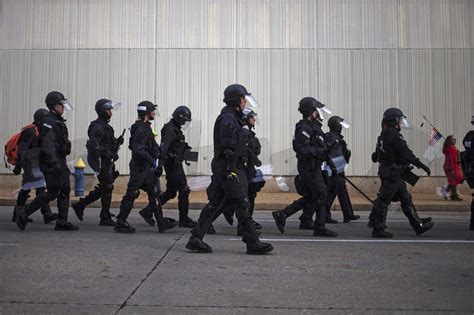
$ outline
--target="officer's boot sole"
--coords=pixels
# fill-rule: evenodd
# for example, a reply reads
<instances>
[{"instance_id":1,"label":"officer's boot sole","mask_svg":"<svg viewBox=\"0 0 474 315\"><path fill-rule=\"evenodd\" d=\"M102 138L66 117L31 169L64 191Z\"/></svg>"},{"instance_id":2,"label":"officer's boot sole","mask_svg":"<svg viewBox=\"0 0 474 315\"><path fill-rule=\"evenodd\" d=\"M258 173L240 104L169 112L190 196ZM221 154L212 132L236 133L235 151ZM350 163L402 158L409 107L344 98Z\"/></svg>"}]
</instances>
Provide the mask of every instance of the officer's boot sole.
<instances>
[{"instance_id":1,"label":"officer's boot sole","mask_svg":"<svg viewBox=\"0 0 474 315\"><path fill-rule=\"evenodd\" d=\"M285 230L285 226L286 220L283 219L281 213L280 215L280 211L273 211L272 214L273 217L276 225L281 234L283 234Z\"/></svg>"},{"instance_id":2,"label":"officer's boot sole","mask_svg":"<svg viewBox=\"0 0 474 315\"><path fill-rule=\"evenodd\" d=\"M106 220L102 219L101 219L99 223L99 226L115 226L115 222L111 219Z\"/></svg>"},{"instance_id":3,"label":"officer's boot sole","mask_svg":"<svg viewBox=\"0 0 474 315\"><path fill-rule=\"evenodd\" d=\"M264 255L271 252L274 249L272 245L271 244L267 244L269 245L258 249L254 249L248 248L247 249L246 253L250 255Z\"/></svg>"},{"instance_id":4,"label":"officer's boot sole","mask_svg":"<svg viewBox=\"0 0 474 315\"><path fill-rule=\"evenodd\" d=\"M140 210L139 213L141 217L145 220L145 222L151 226L154 226L156 222L153 218L151 214L149 216L144 210Z\"/></svg>"},{"instance_id":5,"label":"officer's boot sole","mask_svg":"<svg viewBox=\"0 0 474 315\"><path fill-rule=\"evenodd\" d=\"M114 232L119 233L127 234L131 234L135 233L135 229L133 228L129 228L131 229L124 227L114 227Z\"/></svg>"},{"instance_id":6,"label":"officer's boot sole","mask_svg":"<svg viewBox=\"0 0 474 315\"><path fill-rule=\"evenodd\" d=\"M161 233L162 233L175 227L178 225L178 222L174 221L167 221L167 223L158 226L158 232Z\"/></svg>"},{"instance_id":7,"label":"officer's boot sole","mask_svg":"<svg viewBox=\"0 0 474 315\"><path fill-rule=\"evenodd\" d=\"M212 248L204 242L202 242L208 246L203 247L199 247L194 245L191 240L189 240L186 245L185 247L190 250L196 253L212 253Z\"/></svg>"},{"instance_id":8,"label":"officer's boot sole","mask_svg":"<svg viewBox=\"0 0 474 315\"><path fill-rule=\"evenodd\" d=\"M71 205L77 217L80 221L83 221L84 208L80 206L79 202L73 202Z\"/></svg>"},{"instance_id":9,"label":"officer's boot sole","mask_svg":"<svg viewBox=\"0 0 474 315\"><path fill-rule=\"evenodd\" d=\"M372 235L373 239L374 238L388 239L393 238L393 234L390 233L385 231L379 231L373 230Z\"/></svg>"}]
</instances>

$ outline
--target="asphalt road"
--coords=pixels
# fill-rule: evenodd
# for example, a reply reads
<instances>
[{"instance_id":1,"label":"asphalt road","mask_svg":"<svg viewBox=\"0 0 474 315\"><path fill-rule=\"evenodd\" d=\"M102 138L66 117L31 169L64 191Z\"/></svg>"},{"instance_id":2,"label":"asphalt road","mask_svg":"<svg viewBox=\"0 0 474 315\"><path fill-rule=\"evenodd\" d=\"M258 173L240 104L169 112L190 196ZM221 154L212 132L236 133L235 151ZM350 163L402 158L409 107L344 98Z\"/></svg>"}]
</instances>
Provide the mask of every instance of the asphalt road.
<instances>
[{"instance_id":1,"label":"asphalt road","mask_svg":"<svg viewBox=\"0 0 474 315\"><path fill-rule=\"evenodd\" d=\"M235 226L229 226L221 217L215 225L218 234L206 236L205 240L213 247L214 254L192 254L184 248L189 235L187 229L179 228L160 234L155 228L145 224L134 210L129 221L138 231L133 235L116 234L110 227L98 227L98 209L87 209L84 222L78 222L72 210L70 214L71 221L79 224L81 230L74 232L54 232L54 225L43 225L40 213L34 215L35 222L29 224L25 231L19 231L14 223L10 222L12 208L0 206L0 314L37 313L44 314L133 314L138 313L163 314L284 314L345 313L358 314L401 313L437 313L474 314L474 231L468 231L469 213L422 213L433 217L436 226L424 236L416 237L402 213L392 211L388 217L388 230L396 235L392 240L372 239L366 227L368 212L361 212L362 220L351 223L341 223L329 226L340 234L338 238L328 239L312 237L311 231L298 230L297 215L288 222L285 234L279 234L269 212L256 212L256 218L263 226L262 239L273 243L275 250L269 256L246 256L244 245L235 234ZM165 215L176 218L176 211L165 211ZM191 211L191 216L197 218L199 211ZM341 213L335 212L334 216L341 220Z\"/></svg>"}]
</instances>

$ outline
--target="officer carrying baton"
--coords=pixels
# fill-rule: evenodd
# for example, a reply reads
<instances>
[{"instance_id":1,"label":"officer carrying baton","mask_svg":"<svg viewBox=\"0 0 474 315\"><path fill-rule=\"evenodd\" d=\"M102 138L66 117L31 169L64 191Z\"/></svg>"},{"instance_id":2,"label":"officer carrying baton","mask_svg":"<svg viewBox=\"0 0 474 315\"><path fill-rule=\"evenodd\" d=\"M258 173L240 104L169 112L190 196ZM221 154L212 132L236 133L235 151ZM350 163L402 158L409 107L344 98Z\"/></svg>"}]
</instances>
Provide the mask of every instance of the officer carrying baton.
<instances>
[{"instance_id":1,"label":"officer carrying baton","mask_svg":"<svg viewBox=\"0 0 474 315\"><path fill-rule=\"evenodd\" d=\"M344 175L342 177L355 189L363 196L373 205L374 203L374 201L369 197L360 189Z\"/></svg>"}]
</instances>

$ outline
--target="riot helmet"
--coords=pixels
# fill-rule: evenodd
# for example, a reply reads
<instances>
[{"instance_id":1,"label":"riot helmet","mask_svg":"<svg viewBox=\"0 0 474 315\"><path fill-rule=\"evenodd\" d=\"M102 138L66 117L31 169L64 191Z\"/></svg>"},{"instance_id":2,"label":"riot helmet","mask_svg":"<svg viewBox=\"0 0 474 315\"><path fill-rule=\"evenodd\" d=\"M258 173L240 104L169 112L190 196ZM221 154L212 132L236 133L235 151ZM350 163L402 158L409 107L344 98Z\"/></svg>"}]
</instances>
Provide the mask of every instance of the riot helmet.
<instances>
[{"instance_id":1,"label":"riot helmet","mask_svg":"<svg viewBox=\"0 0 474 315\"><path fill-rule=\"evenodd\" d=\"M257 116L258 116L256 112L249 108L245 108L242 113L242 121L251 129L255 127L256 120ZM252 121L254 122L251 122L251 118L255 118L256 119Z\"/></svg>"},{"instance_id":2,"label":"riot helmet","mask_svg":"<svg viewBox=\"0 0 474 315\"><path fill-rule=\"evenodd\" d=\"M397 125L400 128L412 129L412 126L403 113L399 108L389 108L384 112L382 122L387 124L389 126L398 128Z\"/></svg>"},{"instance_id":3,"label":"riot helmet","mask_svg":"<svg viewBox=\"0 0 474 315\"><path fill-rule=\"evenodd\" d=\"M249 93L245 87L239 84L232 84L227 87L224 91L224 97L223 102L227 105L231 107L236 107L240 106L240 97L244 97L247 102L250 106L256 108L260 106L253 96Z\"/></svg>"},{"instance_id":4,"label":"riot helmet","mask_svg":"<svg viewBox=\"0 0 474 315\"><path fill-rule=\"evenodd\" d=\"M53 91L48 93L45 99L45 102L49 110L53 110L56 104L57 105L61 105L67 110L72 110L73 108L72 104L68 102L68 101L62 93L58 91Z\"/></svg>"},{"instance_id":5,"label":"riot helmet","mask_svg":"<svg viewBox=\"0 0 474 315\"><path fill-rule=\"evenodd\" d=\"M96 102L95 106L95 110L99 117L109 120L110 118L109 113L108 115L107 110L113 110L118 109L121 105L122 104L108 99L101 99Z\"/></svg>"},{"instance_id":6,"label":"riot helmet","mask_svg":"<svg viewBox=\"0 0 474 315\"><path fill-rule=\"evenodd\" d=\"M328 121L328 126L330 130L339 132L339 134L342 130L342 128L345 128L346 129L350 127L350 125L347 121L342 118L338 116L332 116Z\"/></svg>"},{"instance_id":7,"label":"riot helmet","mask_svg":"<svg viewBox=\"0 0 474 315\"><path fill-rule=\"evenodd\" d=\"M298 110L303 116L305 118L309 116L314 112L317 110L317 100L312 97L305 97L300 100Z\"/></svg>"},{"instance_id":8,"label":"riot helmet","mask_svg":"<svg viewBox=\"0 0 474 315\"><path fill-rule=\"evenodd\" d=\"M36 110L33 116L34 123L37 124L45 117L49 114L49 111L47 109L41 108L37 110Z\"/></svg>"},{"instance_id":9,"label":"riot helmet","mask_svg":"<svg viewBox=\"0 0 474 315\"><path fill-rule=\"evenodd\" d=\"M183 125L187 122L193 121L192 120L192 115L190 109L186 106L182 105L177 107L172 114L172 117L178 124Z\"/></svg>"},{"instance_id":10,"label":"riot helmet","mask_svg":"<svg viewBox=\"0 0 474 315\"><path fill-rule=\"evenodd\" d=\"M159 115L157 108L157 105L156 105L149 101L141 101L137 106L137 112L139 117L142 118L151 113L152 112L156 112L156 115L160 116ZM149 119L152 120L153 120L153 118L150 114Z\"/></svg>"}]
</instances>

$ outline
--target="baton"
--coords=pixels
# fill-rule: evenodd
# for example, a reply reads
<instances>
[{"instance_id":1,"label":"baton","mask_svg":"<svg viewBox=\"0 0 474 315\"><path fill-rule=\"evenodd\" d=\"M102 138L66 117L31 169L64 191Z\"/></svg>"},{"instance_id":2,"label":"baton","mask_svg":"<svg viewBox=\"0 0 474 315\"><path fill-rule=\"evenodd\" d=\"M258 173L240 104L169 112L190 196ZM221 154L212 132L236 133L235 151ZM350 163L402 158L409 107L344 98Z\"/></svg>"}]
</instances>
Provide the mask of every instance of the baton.
<instances>
[{"instance_id":1,"label":"baton","mask_svg":"<svg viewBox=\"0 0 474 315\"><path fill-rule=\"evenodd\" d=\"M362 195L373 205L374 203L374 201L369 197L361 190L352 182L344 175L342 177L355 189Z\"/></svg>"}]
</instances>

